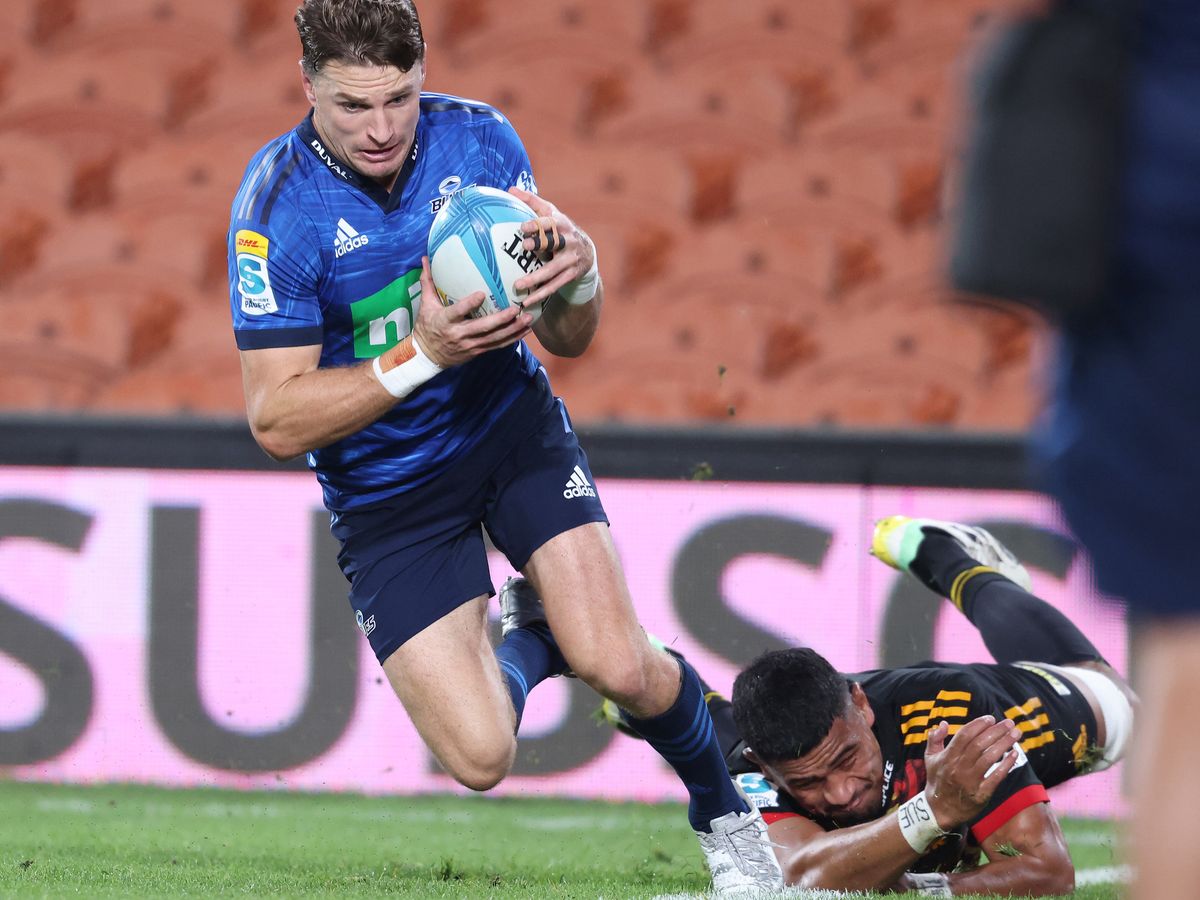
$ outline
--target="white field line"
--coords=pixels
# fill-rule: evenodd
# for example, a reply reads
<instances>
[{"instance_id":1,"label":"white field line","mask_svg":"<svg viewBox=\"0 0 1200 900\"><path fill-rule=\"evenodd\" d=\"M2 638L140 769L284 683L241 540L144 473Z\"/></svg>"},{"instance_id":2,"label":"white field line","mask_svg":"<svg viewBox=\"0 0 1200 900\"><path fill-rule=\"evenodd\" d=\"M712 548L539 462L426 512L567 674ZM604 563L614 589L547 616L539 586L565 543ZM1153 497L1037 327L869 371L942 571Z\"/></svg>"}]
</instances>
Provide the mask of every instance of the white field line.
<instances>
[{"instance_id":1,"label":"white field line","mask_svg":"<svg viewBox=\"0 0 1200 900\"><path fill-rule=\"evenodd\" d=\"M1116 846L1118 837L1114 834L1095 831L1075 833L1066 832L1066 841L1069 846Z\"/></svg>"},{"instance_id":2,"label":"white field line","mask_svg":"<svg viewBox=\"0 0 1200 900\"><path fill-rule=\"evenodd\" d=\"M1114 866L1076 870L1076 887L1098 884L1127 883L1132 879L1132 869L1128 866ZM806 890L794 888L770 895L801 900L834 900L834 898L850 898L865 896L860 893L823 890ZM709 894L672 894L655 896L654 900L708 900Z\"/></svg>"},{"instance_id":3,"label":"white field line","mask_svg":"<svg viewBox=\"0 0 1200 900\"><path fill-rule=\"evenodd\" d=\"M1133 871L1131 867L1126 865L1076 870L1076 886L1082 886L1096 884L1121 883L1127 883L1132 879Z\"/></svg>"}]
</instances>

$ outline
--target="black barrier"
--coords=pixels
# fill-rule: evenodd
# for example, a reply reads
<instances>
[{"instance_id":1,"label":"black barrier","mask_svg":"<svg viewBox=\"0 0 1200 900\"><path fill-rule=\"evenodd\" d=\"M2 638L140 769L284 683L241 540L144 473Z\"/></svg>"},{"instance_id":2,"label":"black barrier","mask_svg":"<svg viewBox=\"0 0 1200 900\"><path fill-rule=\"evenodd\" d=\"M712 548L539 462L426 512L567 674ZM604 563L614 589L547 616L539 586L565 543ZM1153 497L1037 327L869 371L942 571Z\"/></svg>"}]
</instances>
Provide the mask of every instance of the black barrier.
<instances>
[{"instance_id":1,"label":"black barrier","mask_svg":"<svg viewBox=\"0 0 1200 900\"><path fill-rule=\"evenodd\" d=\"M621 425L592 425L578 429L595 477L879 485L898 485L1019 490L1031 488L1022 436L1012 434L953 433L942 431L917 433L747 428L657 428ZM114 467L264 471L294 471L306 468L302 458L279 464L260 451L243 420L56 419L44 417L0 416L0 465Z\"/></svg>"}]
</instances>

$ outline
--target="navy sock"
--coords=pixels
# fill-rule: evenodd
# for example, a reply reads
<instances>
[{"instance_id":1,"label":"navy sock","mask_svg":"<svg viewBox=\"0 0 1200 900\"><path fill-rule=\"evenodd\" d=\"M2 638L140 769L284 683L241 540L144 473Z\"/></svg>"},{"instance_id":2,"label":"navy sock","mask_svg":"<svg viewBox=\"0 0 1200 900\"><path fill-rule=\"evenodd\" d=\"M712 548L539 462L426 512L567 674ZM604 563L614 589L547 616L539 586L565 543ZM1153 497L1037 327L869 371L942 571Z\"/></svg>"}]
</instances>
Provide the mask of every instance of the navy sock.
<instances>
[{"instance_id":1,"label":"navy sock","mask_svg":"<svg viewBox=\"0 0 1200 900\"><path fill-rule=\"evenodd\" d=\"M625 711L626 722L651 745L672 767L681 778L690 795L688 818L695 831L711 832L710 821L732 811L744 812L749 809L735 788L727 770L712 718L705 703L705 694L698 676L687 661L676 657L682 673L680 693L672 707L660 715L647 719L640 719Z\"/></svg>"},{"instance_id":2,"label":"navy sock","mask_svg":"<svg viewBox=\"0 0 1200 900\"><path fill-rule=\"evenodd\" d=\"M496 649L496 656L510 692L516 716L516 727L519 727L528 694L537 684L549 677L563 672L567 665L546 623L539 622L516 629L508 634Z\"/></svg>"}]
</instances>

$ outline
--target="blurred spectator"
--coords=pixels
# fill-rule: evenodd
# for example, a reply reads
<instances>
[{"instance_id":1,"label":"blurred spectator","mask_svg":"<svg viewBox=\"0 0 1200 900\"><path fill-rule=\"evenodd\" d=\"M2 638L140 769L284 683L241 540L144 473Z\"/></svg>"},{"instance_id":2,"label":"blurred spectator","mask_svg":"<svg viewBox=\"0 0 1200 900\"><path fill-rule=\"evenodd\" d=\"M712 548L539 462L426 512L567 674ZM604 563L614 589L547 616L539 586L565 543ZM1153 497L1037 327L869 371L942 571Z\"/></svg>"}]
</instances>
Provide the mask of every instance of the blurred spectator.
<instances>
[{"instance_id":1,"label":"blurred spectator","mask_svg":"<svg viewBox=\"0 0 1200 900\"><path fill-rule=\"evenodd\" d=\"M1191 580L1192 517L1200 505L1200 368L1193 338L1200 326L1200 94L1200 6L1192 0L1076 0L1054 4L1045 14L1019 23L1000 41L980 75L976 129L964 172L962 214L954 237L953 270L957 287L1034 303L1058 321L1060 338L1047 413L1034 443L1045 480L1091 555L1101 589L1127 601L1137 630L1138 688L1146 707L1134 759L1134 855L1137 900L1193 897L1200 878L1200 855L1188 847L1200 786L1193 748L1200 731L1200 594ZM997 146L1013 150L1017 158L997 159Z\"/></svg>"}]
</instances>

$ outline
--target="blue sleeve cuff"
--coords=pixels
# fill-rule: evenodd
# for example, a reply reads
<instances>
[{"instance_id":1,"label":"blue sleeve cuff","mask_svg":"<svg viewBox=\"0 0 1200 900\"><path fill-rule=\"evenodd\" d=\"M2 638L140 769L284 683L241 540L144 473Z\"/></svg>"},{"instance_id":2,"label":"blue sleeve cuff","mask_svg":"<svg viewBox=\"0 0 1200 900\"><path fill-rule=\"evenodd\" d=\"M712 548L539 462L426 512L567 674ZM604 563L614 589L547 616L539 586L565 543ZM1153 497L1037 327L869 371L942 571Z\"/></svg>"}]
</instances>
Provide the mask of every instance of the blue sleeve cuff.
<instances>
[{"instance_id":1,"label":"blue sleeve cuff","mask_svg":"<svg viewBox=\"0 0 1200 900\"><path fill-rule=\"evenodd\" d=\"M250 350L321 345L323 341L323 327L319 325L301 327L245 329L235 330L236 343L239 350Z\"/></svg>"}]
</instances>

